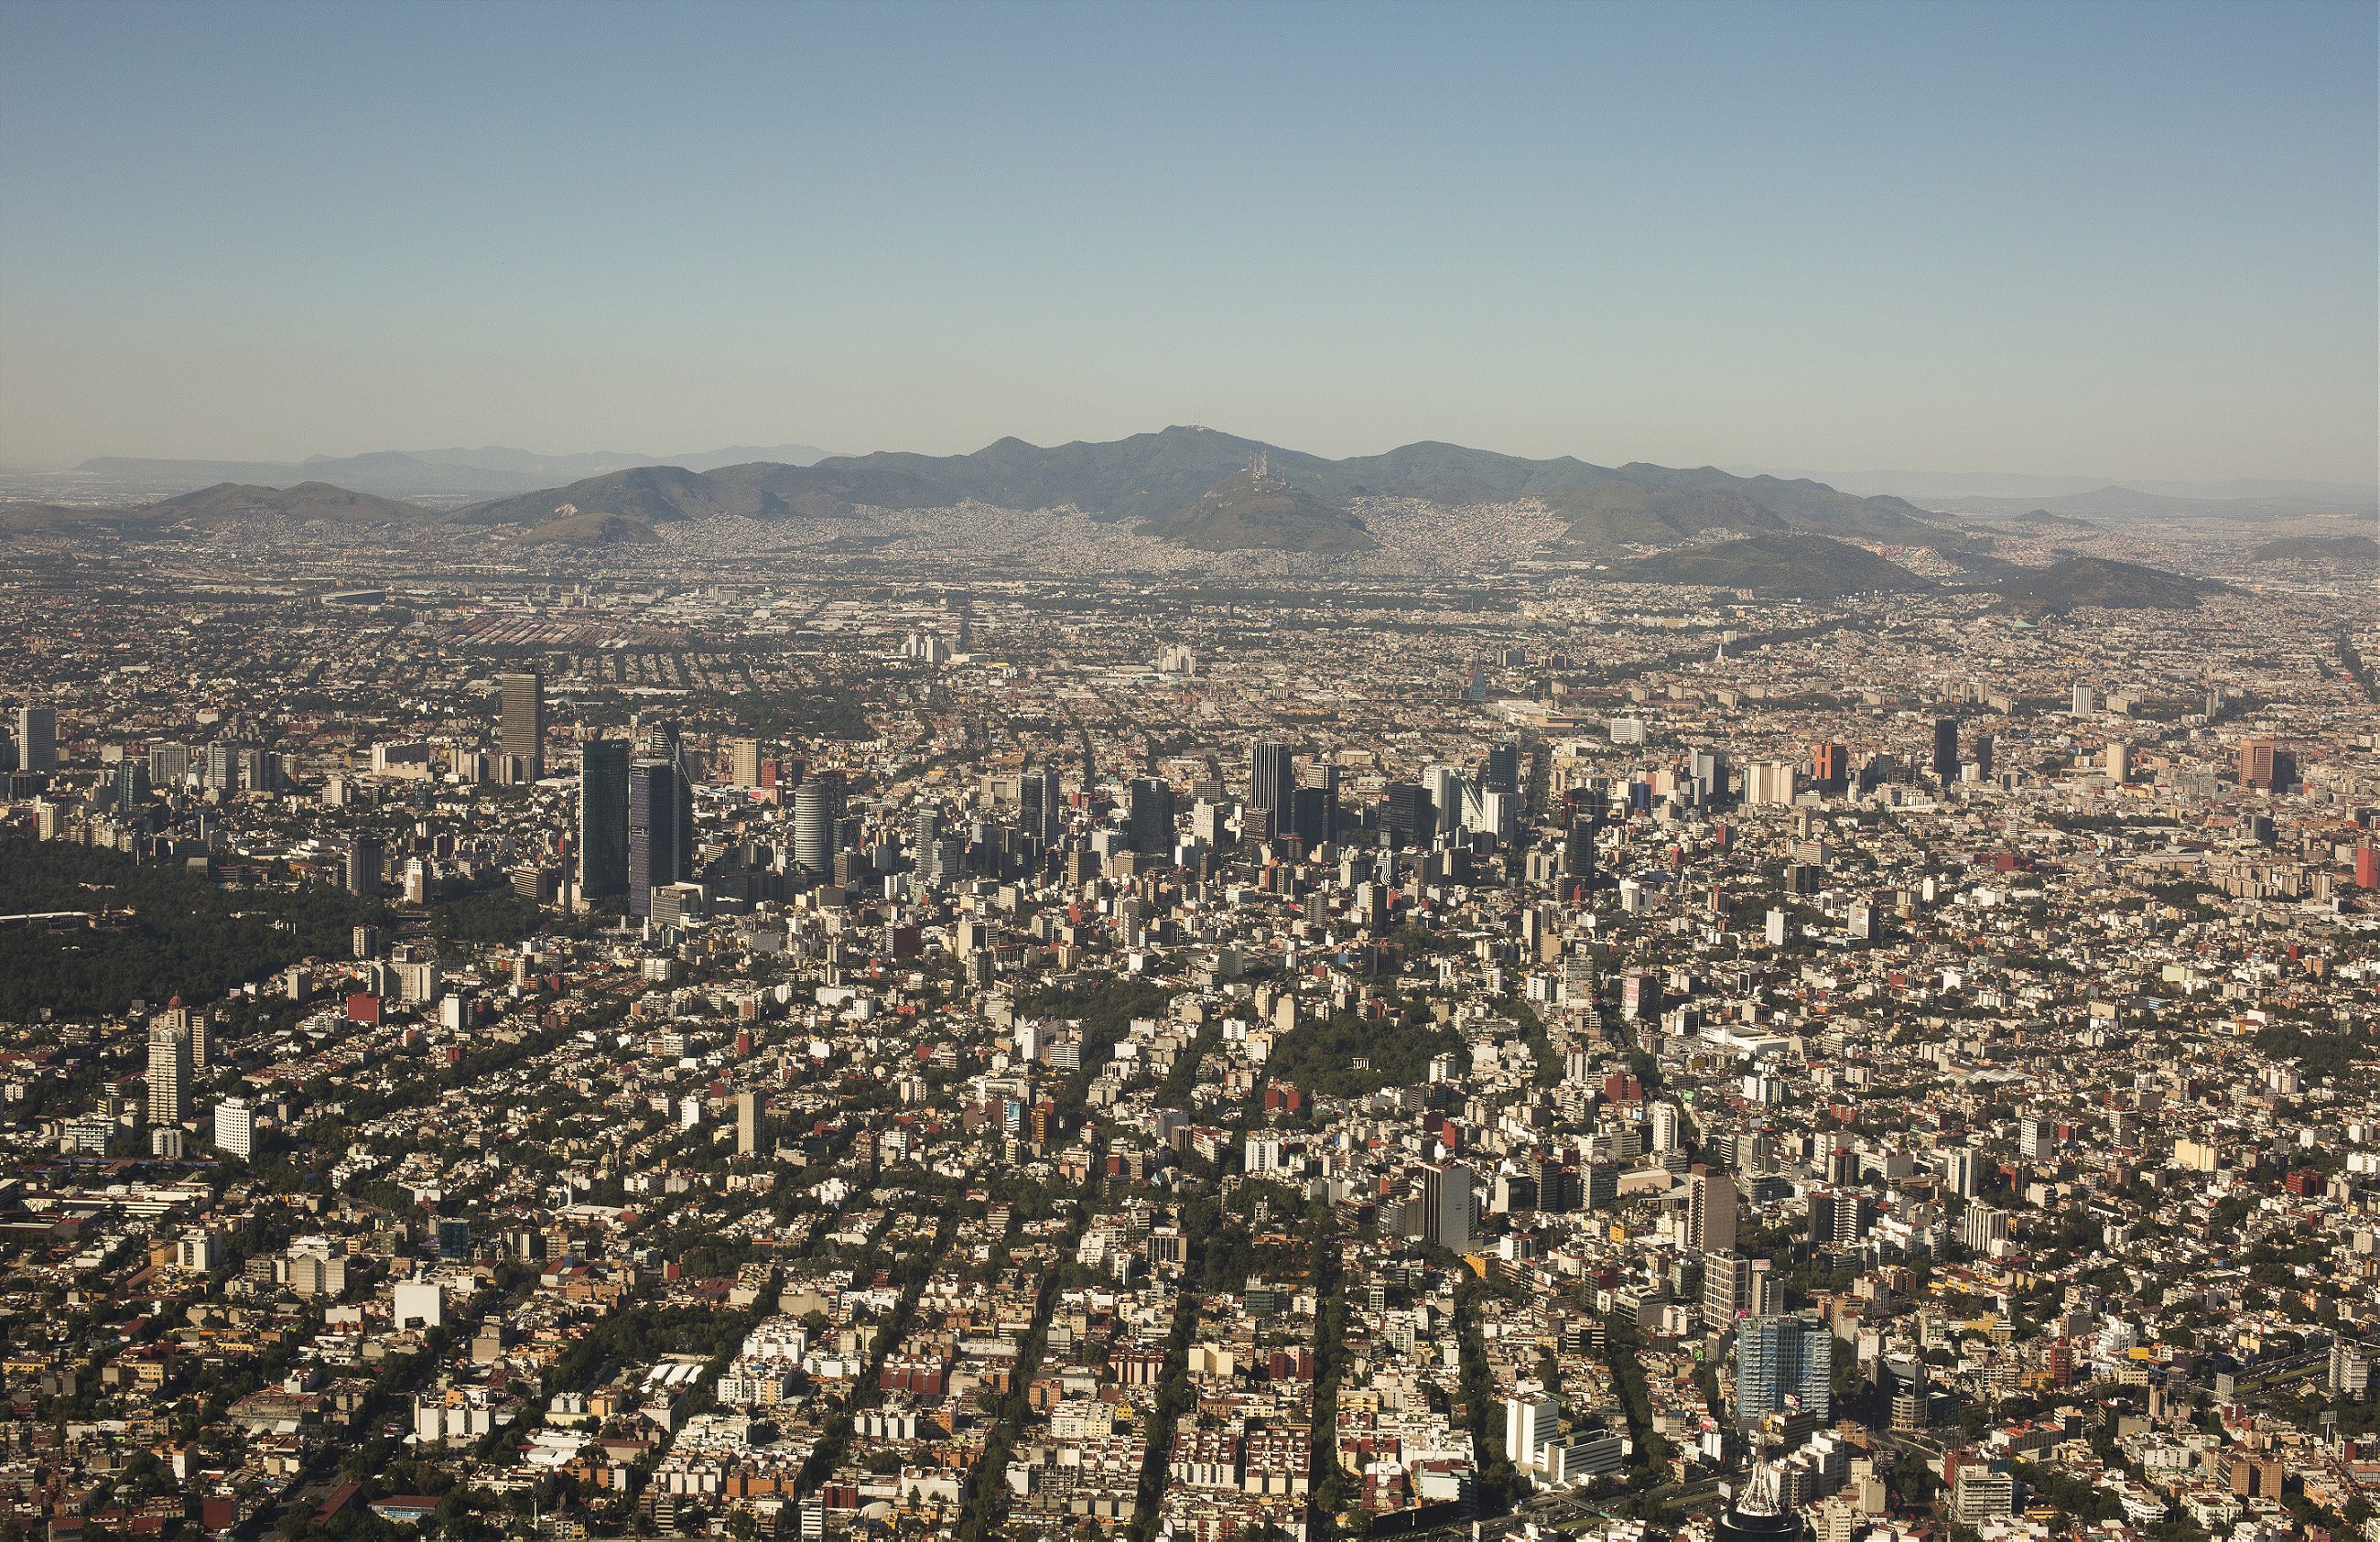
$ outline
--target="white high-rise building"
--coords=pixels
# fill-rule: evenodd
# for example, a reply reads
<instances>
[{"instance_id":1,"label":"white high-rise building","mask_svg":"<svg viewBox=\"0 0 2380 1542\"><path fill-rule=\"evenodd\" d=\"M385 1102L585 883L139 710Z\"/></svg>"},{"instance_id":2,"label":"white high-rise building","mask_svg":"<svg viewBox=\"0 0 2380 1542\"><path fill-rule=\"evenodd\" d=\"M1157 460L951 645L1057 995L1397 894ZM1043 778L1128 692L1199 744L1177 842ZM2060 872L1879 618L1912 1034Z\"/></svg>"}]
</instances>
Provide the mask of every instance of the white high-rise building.
<instances>
[{"instance_id":1,"label":"white high-rise building","mask_svg":"<svg viewBox=\"0 0 2380 1542\"><path fill-rule=\"evenodd\" d=\"M1555 1399L1540 1390L1524 1390L1505 1400L1505 1451L1507 1460L1517 1467L1525 1469L1538 1464L1545 1447L1555 1441L1559 1434L1559 1406Z\"/></svg>"},{"instance_id":2,"label":"white high-rise building","mask_svg":"<svg viewBox=\"0 0 2380 1542\"><path fill-rule=\"evenodd\" d=\"M213 1111L213 1144L220 1151L243 1160L249 1160L253 1152L254 1110L244 1099L225 1099Z\"/></svg>"}]
</instances>

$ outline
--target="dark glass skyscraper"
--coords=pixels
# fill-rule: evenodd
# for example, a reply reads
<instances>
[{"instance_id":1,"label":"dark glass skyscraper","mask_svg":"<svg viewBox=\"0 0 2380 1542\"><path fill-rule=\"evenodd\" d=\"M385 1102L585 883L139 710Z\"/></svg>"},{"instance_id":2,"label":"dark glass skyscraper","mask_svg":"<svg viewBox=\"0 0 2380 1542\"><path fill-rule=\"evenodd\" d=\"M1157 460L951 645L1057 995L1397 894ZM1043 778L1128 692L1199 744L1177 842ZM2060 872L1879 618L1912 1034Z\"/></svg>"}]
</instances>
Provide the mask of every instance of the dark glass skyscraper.
<instances>
[{"instance_id":1,"label":"dark glass skyscraper","mask_svg":"<svg viewBox=\"0 0 2380 1542\"><path fill-rule=\"evenodd\" d=\"M1314 784L1296 788L1293 799L1293 831L1308 853L1334 840L1339 820L1338 769L1334 764L1320 767Z\"/></svg>"},{"instance_id":2,"label":"dark glass skyscraper","mask_svg":"<svg viewBox=\"0 0 2380 1542\"><path fill-rule=\"evenodd\" d=\"M1247 807L1271 814L1273 830L1279 833L1287 825L1293 810L1295 786L1293 753L1290 746L1270 740L1258 740L1252 743L1250 788Z\"/></svg>"},{"instance_id":3,"label":"dark glass skyscraper","mask_svg":"<svg viewBox=\"0 0 2380 1542\"><path fill-rule=\"evenodd\" d=\"M629 742L622 739L599 739L584 742L580 751L580 809L578 843L581 892L591 901L625 895L629 887Z\"/></svg>"},{"instance_id":4,"label":"dark glass skyscraper","mask_svg":"<svg viewBox=\"0 0 2380 1542\"><path fill-rule=\"evenodd\" d=\"M1391 783L1387 785L1385 819L1390 846L1399 848L1429 845L1435 829L1435 811L1427 789L1419 783Z\"/></svg>"},{"instance_id":5,"label":"dark glass skyscraper","mask_svg":"<svg viewBox=\"0 0 2380 1542\"><path fill-rule=\"evenodd\" d=\"M1597 823L1591 817L1582 815L1572 818L1565 834L1561 868L1567 876L1586 877L1595 872Z\"/></svg>"},{"instance_id":6,"label":"dark glass skyscraper","mask_svg":"<svg viewBox=\"0 0 2380 1542\"><path fill-rule=\"evenodd\" d=\"M1960 774L1960 761L1958 739L1958 720L1954 717L1942 717L1935 720L1933 727L1932 767L1937 781L1946 785L1957 781Z\"/></svg>"},{"instance_id":7,"label":"dark glass skyscraper","mask_svg":"<svg viewBox=\"0 0 2380 1542\"><path fill-rule=\"evenodd\" d=\"M1026 771L1019 776L1019 796L1018 829L1025 836L1035 842L1049 842L1055 839L1060 824L1056 810L1060 793L1057 774L1053 771Z\"/></svg>"},{"instance_id":8,"label":"dark glass skyscraper","mask_svg":"<svg viewBox=\"0 0 2380 1542\"><path fill-rule=\"evenodd\" d=\"M690 791L674 762L650 758L635 760L628 769L627 820L628 896L630 915L650 915L651 890L684 880L690 873L691 851L684 836L691 823Z\"/></svg>"},{"instance_id":9,"label":"dark glass skyscraper","mask_svg":"<svg viewBox=\"0 0 2380 1542\"><path fill-rule=\"evenodd\" d=\"M1500 740L1489 746L1482 781L1483 790L1492 793L1515 794L1519 792L1520 747L1514 740Z\"/></svg>"},{"instance_id":10,"label":"dark glass skyscraper","mask_svg":"<svg viewBox=\"0 0 2380 1542\"><path fill-rule=\"evenodd\" d=\"M1162 855L1173 849L1175 830L1173 788L1160 778L1136 778L1130 784L1126 842L1131 850L1138 853Z\"/></svg>"}]
</instances>

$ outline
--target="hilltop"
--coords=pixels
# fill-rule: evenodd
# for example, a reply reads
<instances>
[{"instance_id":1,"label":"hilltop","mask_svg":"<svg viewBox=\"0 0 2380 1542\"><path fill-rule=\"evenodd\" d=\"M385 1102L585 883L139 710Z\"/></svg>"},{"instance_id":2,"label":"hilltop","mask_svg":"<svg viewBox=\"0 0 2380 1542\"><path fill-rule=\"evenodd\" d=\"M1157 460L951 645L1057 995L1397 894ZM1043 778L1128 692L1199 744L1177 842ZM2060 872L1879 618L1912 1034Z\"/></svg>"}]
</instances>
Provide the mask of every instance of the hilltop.
<instances>
[{"instance_id":1,"label":"hilltop","mask_svg":"<svg viewBox=\"0 0 2380 1542\"><path fill-rule=\"evenodd\" d=\"M1935 588L1928 580L1861 547L1814 534L1767 534L1660 553L1621 565L1612 575L1620 580L1743 589L1765 594L1824 601L1864 592L1919 592Z\"/></svg>"},{"instance_id":2,"label":"hilltop","mask_svg":"<svg viewBox=\"0 0 2380 1542\"><path fill-rule=\"evenodd\" d=\"M427 521L431 516L419 506L310 480L283 489L225 482L147 505L138 512L158 520L225 521L256 517L273 517L351 524L410 524Z\"/></svg>"},{"instance_id":3,"label":"hilltop","mask_svg":"<svg viewBox=\"0 0 2380 1542\"><path fill-rule=\"evenodd\" d=\"M2181 610L2196 608L2204 593L2219 591L2222 586L2141 565L2097 557L2071 556L2042 568L2012 567L1997 583L2006 607L2029 614L2049 614L2078 608Z\"/></svg>"},{"instance_id":4,"label":"hilltop","mask_svg":"<svg viewBox=\"0 0 2380 1542\"><path fill-rule=\"evenodd\" d=\"M2249 554L2255 561L2301 560L2334 562L2354 565L2380 562L2380 542L2371 537L2357 535L2319 536L2304 535L2280 538L2258 545Z\"/></svg>"},{"instance_id":5,"label":"hilltop","mask_svg":"<svg viewBox=\"0 0 2380 1542\"><path fill-rule=\"evenodd\" d=\"M568 516L550 520L525 532L520 539L527 545L556 544L584 547L657 543L660 538L650 524L620 515L589 513Z\"/></svg>"},{"instance_id":6,"label":"hilltop","mask_svg":"<svg viewBox=\"0 0 2380 1542\"><path fill-rule=\"evenodd\" d=\"M772 495L679 467L642 467L589 478L564 487L470 505L445 516L447 523L462 526L540 525L574 515L618 515L648 525L735 516L772 517L790 512Z\"/></svg>"},{"instance_id":7,"label":"hilltop","mask_svg":"<svg viewBox=\"0 0 2380 1542\"><path fill-rule=\"evenodd\" d=\"M27 534L105 529L134 538L180 526L226 524L253 519L284 519L363 527L419 525L432 519L431 512L419 506L311 480L280 489L228 481L128 509L46 504L22 505L0 512L0 528Z\"/></svg>"},{"instance_id":8,"label":"hilltop","mask_svg":"<svg viewBox=\"0 0 2380 1542\"><path fill-rule=\"evenodd\" d=\"M1136 531L1202 551L1270 550L1299 552L1344 553L1376 549L1378 544L1357 517L1279 478L1249 468L1232 475L1172 515L1139 525Z\"/></svg>"}]
</instances>

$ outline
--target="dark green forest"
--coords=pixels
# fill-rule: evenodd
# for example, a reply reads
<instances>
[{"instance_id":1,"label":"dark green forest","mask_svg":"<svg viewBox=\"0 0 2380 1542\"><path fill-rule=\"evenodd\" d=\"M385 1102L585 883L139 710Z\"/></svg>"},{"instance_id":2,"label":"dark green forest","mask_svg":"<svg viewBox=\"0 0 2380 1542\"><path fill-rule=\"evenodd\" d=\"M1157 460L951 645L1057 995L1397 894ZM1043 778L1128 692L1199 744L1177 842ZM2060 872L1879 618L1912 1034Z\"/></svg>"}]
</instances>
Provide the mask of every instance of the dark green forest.
<instances>
[{"instance_id":1,"label":"dark green forest","mask_svg":"<svg viewBox=\"0 0 2380 1542\"><path fill-rule=\"evenodd\" d=\"M120 853L64 843L0 838L0 915L76 910L130 910L129 922L120 927L57 931L16 928L0 929L0 1018L27 1019L46 1008L68 1016L121 1014L135 999L159 1004L174 996L202 1002L306 955L345 954L354 925L379 918L381 906L326 887L225 889L179 864L140 864Z\"/></svg>"}]
</instances>

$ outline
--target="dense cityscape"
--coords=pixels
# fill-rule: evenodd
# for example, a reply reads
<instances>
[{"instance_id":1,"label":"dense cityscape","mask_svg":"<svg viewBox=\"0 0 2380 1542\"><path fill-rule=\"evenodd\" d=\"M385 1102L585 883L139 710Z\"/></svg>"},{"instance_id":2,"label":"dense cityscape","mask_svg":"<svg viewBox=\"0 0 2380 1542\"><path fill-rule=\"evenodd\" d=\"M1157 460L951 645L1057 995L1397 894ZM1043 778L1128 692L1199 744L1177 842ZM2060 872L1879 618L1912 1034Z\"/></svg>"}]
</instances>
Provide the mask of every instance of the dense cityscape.
<instances>
[{"instance_id":1,"label":"dense cityscape","mask_svg":"<svg viewBox=\"0 0 2380 1542\"><path fill-rule=\"evenodd\" d=\"M2380 0L0 0L0 1542L2380 1542Z\"/></svg>"},{"instance_id":2,"label":"dense cityscape","mask_svg":"<svg viewBox=\"0 0 2380 1542\"><path fill-rule=\"evenodd\" d=\"M1412 1536L1849 1542L2341 1542L2372 1536L2380 1463L2380 618L2367 568L2248 554L2256 532L2186 521L1998 533L2020 563L2075 542L2212 580L2186 604L2023 611L1956 587L1815 599L1621 575L1544 544L1543 509L1367 510L1403 569L1259 552L1179 561L1117 527L976 509L851 527L689 523L656 544L542 547L237 523L144 544L23 535L0 577L1 839L0 1530L11 1537L591 1536L1303 1538ZM1915 574L1934 554L1870 542Z\"/></svg>"}]
</instances>

